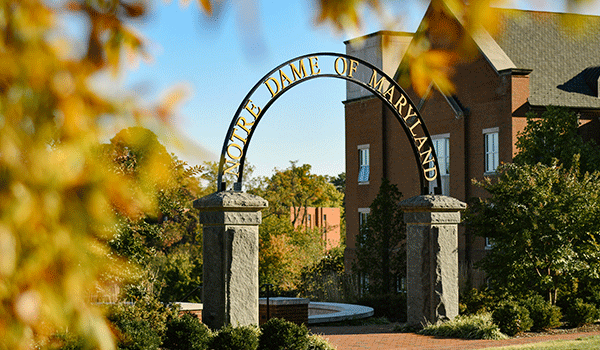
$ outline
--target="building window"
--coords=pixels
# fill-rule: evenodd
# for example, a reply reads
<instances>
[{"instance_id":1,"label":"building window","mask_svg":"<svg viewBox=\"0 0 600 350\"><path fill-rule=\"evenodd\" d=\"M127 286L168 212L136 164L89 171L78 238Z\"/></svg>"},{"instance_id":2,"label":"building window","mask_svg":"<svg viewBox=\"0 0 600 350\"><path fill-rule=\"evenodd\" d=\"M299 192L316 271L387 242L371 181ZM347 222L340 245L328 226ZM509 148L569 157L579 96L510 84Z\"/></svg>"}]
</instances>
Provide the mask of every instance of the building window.
<instances>
[{"instance_id":1,"label":"building window","mask_svg":"<svg viewBox=\"0 0 600 350\"><path fill-rule=\"evenodd\" d=\"M369 145L368 144L364 145L358 145L359 167L359 171L358 180L359 184L368 184L370 175L370 162Z\"/></svg>"},{"instance_id":2,"label":"building window","mask_svg":"<svg viewBox=\"0 0 600 350\"><path fill-rule=\"evenodd\" d=\"M485 249L488 250L492 249L493 246L493 242L491 238L489 237L485 237Z\"/></svg>"},{"instance_id":3,"label":"building window","mask_svg":"<svg viewBox=\"0 0 600 350\"><path fill-rule=\"evenodd\" d=\"M450 134L444 134L432 136L433 145L437 158L440 170L439 176L440 176L442 185L442 189L441 193L444 195L449 196L449 175L450 153L449 142ZM437 180L429 182L429 188L430 194L435 193L435 189L437 186Z\"/></svg>"},{"instance_id":4,"label":"building window","mask_svg":"<svg viewBox=\"0 0 600 350\"><path fill-rule=\"evenodd\" d=\"M499 130L496 126L496 128L486 129L483 130L484 139L485 157L485 173L489 174L494 173L499 164L499 146L498 142Z\"/></svg>"},{"instance_id":5,"label":"building window","mask_svg":"<svg viewBox=\"0 0 600 350\"><path fill-rule=\"evenodd\" d=\"M308 214L307 219L307 226L308 228L312 228L312 223L311 220L312 222L311 218L312 220L311 214Z\"/></svg>"},{"instance_id":6,"label":"building window","mask_svg":"<svg viewBox=\"0 0 600 350\"><path fill-rule=\"evenodd\" d=\"M358 209L359 215L359 228L361 228L366 224L368 216L370 213L370 208L360 208Z\"/></svg>"}]
</instances>

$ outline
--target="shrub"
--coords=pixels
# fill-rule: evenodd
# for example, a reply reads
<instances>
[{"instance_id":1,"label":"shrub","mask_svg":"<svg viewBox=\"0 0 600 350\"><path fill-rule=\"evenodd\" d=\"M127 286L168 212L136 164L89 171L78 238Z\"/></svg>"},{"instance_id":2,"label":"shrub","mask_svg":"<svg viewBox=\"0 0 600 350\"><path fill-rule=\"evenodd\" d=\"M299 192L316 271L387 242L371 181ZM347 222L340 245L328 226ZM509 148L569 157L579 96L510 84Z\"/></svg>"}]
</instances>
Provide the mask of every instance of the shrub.
<instances>
[{"instance_id":1,"label":"shrub","mask_svg":"<svg viewBox=\"0 0 600 350\"><path fill-rule=\"evenodd\" d=\"M550 329L560 326L561 322L560 321L562 315L559 307L552 304L539 295L535 295L523 301L522 305L528 310L529 316L533 322L532 331L538 331Z\"/></svg>"},{"instance_id":2,"label":"shrub","mask_svg":"<svg viewBox=\"0 0 600 350\"><path fill-rule=\"evenodd\" d=\"M245 326L233 327L229 325L222 328L212 339L210 343L210 350L256 350L258 347L258 342L260 331L256 326Z\"/></svg>"},{"instance_id":3,"label":"shrub","mask_svg":"<svg viewBox=\"0 0 600 350\"><path fill-rule=\"evenodd\" d=\"M158 349L160 346L167 327L167 320L176 314L176 310L166 307L154 297L147 295L133 303L123 303L111 305L107 316L108 320L112 323L118 332L117 343L119 349L128 350L147 350Z\"/></svg>"},{"instance_id":4,"label":"shrub","mask_svg":"<svg viewBox=\"0 0 600 350\"><path fill-rule=\"evenodd\" d=\"M307 350L335 350L335 348L330 345L326 340L319 336L317 335L312 334L308 335L308 345Z\"/></svg>"},{"instance_id":5,"label":"shrub","mask_svg":"<svg viewBox=\"0 0 600 350\"><path fill-rule=\"evenodd\" d=\"M594 305L589 303L585 303L582 299L578 298L573 300L566 308L564 317L567 324L571 327L577 327L595 322L598 317L598 309Z\"/></svg>"},{"instance_id":6,"label":"shrub","mask_svg":"<svg viewBox=\"0 0 600 350\"><path fill-rule=\"evenodd\" d=\"M45 347L41 345L36 348L43 348L49 350L82 350L87 349L85 339L78 335L72 333L66 332L61 332L56 334L55 334L49 339L50 343Z\"/></svg>"},{"instance_id":7,"label":"shrub","mask_svg":"<svg viewBox=\"0 0 600 350\"><path fill-rule=\"evenodd\" d=\"M470 315L477 314L481 312L491 312L495 303L494 297L490 291L473 288L465 293L461 297L460 303L461 309L461 314Z\"/></svg>"},{"instance_id":8,"label":"shrub","mask_svg":"<svg viewBox=\"0 0 600 350\"><path fill-rule=\"evenodd\" d=\"M205 325L201 323L197 317L188 313L185 313L179 317L174 317L167 322L167 327L163 341L163 348L169 350L202 350L207 349L211 336L210 330Z\"/></svg>"},{"instance_id":9,"label":"shrub","mask_svg":"<svg viewBox=\"0 0 600 350\"><path fill-rule=\"evenodd\" d=\"M356 301L356 304L372 307L374 310L374 317L384 317L391 321L406 322L406 312L407 306L405 293L398 293L396 294L370 295L364 296Z\"/></svg>"},{"instance_id":10,"label":"shrub","mask_svg":"<svg viewBox=\"0 0 600 350\"><path fill-rule=\"evenodd\" d=\"M493 311L492 316L494 323L498 325L500 329L500 331L510 336L514 336L515 334L529 330L533 324L533 322L529 316L528 310L514 301L506 301L499 304L497 308Z\"/></svg>"},{"instance_id":11,"label":"shrub","mask_svg":"<svg viewBox=\"0 0 600 350\"><path fill-rule=\"evenodd\" d=\"M481 313L474 315L464 315L458 316L452 320L444 322L439 321L435 324L430 324L418 332L419 334L428 335L450 337L469 339L490 339L497 340L506 338L505 334L502 334L498 326L492 322L492 318L490 313Z\"/></svg>"},{"instance_id":12,"label":"shrub","mask_svg":"<svg viewBox=\"0 0 600 350\"><path fill-rule=\"evenodd\" d=\"M303 325L300 326L286 320L275 318L269 319L269 321L262 325L262 332L259 338L259 350L278 350L282 349L289 350L306 350L308 345L308 329Z\"/></svg>"}]
</instances>

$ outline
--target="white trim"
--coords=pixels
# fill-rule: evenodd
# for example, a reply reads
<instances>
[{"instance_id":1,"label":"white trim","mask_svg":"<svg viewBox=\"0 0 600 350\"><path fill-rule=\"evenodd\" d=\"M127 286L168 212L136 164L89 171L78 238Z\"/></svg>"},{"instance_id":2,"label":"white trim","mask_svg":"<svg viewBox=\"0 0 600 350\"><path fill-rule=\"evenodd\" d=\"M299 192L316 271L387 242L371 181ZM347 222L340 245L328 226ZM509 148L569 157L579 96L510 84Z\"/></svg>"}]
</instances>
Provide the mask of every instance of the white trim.
<instances>
[{"instance_id":1,"label":"white trim","mask_svg":"<svg viewBox=\"0 0 600 350\"><path fill-rule=\"evenodd\" d=\"M370 214L371 209L369 208L358 208L358 212L361 213L365 213Z\"/></svg>"},{"instance_id":2,"label":"white trim","mask_svg":"<svg viewBox=\"0 0 600 350\"><path fill-rule=\"evenodd\" d=\"M499 127L494 127L492 128L483 129L482 131L482 134L495 133L499 133Z\"/></svg>"},{"instance_id":3,"label":"white trim","mask_svg":"<svg viewBox=\"0 0 600 350\"><path fill-rule=\"evenodd\" d=\"M448 138L449 140L450 136L450 133L444 133L446 134L441 134L433 135L432 134L431 139L437 139Z\"/></svg>"},{"instance_id":4,"label":"white trim","mask_svg":"<svg viewBox=\"0 0 600 350\"><path fill-rule=\"evenodd\" d=\"M357 149L368 149L370 148L370 144L360 144L362 145L357 145Z\"/></svg>"}]
</instances>

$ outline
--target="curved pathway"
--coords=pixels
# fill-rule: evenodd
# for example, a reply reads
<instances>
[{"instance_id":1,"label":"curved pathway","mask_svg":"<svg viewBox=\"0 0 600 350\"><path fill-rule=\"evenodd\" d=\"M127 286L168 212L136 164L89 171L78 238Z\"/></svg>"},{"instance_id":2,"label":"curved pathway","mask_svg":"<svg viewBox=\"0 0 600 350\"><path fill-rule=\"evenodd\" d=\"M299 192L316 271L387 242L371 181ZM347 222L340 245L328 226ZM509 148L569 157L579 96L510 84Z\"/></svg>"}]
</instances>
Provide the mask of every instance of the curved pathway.
<instances>
[{"instance_id":1,"label":"curved pathway","mask_svg":"<svg viewBox=\"0 0 600 350\"><path fill-rule=\"evenodd\" d=\"M596 330L588 332L566 333L513 338L505 340L468 340L419 335L412 333L401 333L393 332L394 324L386 325L354 326L336 326L310 327L311 332L320 335L329 341L338 350L376 350L417 349L421 350L434 349L478 349L557 340L572 340L583 337L600 335L600 331Z\"/></svg>"}]
</instances>

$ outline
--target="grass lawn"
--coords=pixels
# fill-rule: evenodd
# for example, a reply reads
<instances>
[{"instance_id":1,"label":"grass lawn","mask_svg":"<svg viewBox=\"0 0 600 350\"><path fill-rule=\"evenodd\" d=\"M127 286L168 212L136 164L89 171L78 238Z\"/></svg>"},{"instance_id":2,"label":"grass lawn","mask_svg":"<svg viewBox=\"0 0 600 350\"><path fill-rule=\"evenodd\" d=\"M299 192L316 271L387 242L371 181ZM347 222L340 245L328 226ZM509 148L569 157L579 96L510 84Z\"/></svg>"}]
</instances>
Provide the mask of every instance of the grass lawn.
<instances>
[{"instance_id":1,"label":"grass lawn","mask_svg":"<svg viewBox=\"0 0 600 350\"><path fill-rule=\"evenodd\" d=\"M573 340L560 340L533 344L517 345L502 347L486 348L486 350L539 350L543 349L546 350L596 350L600 348L600 336L591 336L589 337L584 337Z\"/></svg>"}]
</instances>

